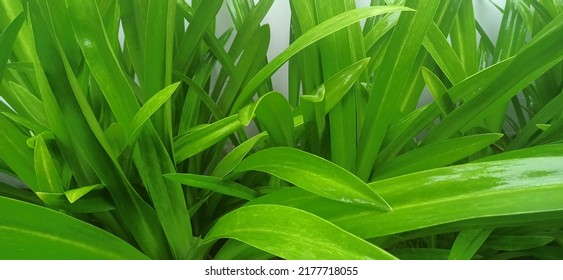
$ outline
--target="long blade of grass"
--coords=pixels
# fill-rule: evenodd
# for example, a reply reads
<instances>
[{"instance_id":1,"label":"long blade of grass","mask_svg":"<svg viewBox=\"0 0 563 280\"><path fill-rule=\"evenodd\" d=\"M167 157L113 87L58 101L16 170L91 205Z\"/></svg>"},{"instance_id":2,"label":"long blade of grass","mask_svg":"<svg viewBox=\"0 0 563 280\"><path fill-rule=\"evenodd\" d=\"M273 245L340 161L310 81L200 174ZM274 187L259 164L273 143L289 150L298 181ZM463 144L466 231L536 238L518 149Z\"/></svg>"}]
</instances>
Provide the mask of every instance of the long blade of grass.
<instances>
[{"instance_id":1,"label":"long blade of grass","mask_svg":"<svg viewBox=\"0 0 563 280\"><path fill-rule=\"evenodd\" d=\"M349 233L318 217L304 211L286 206L272 205L255 205L240 208L229 213L221 218L214 226L207 235L204 242L212 242L221 238L230 238L241 241L277 256L287 259L324 259L339 260L354 259L358 260L375 259L395 259L392 255L377 247Z\"/></svg>"},{"instance_id":2,"label":"long blade of grass","mask_svg":"<svg viewBox=\"0 0 563 280\"><path fill-rule=\"evenodd\" d=\"M223 194L240 198L247 200L251 200L257 197L258 193L254 190L238 183L217 177L192 174L182 174L179 173L175 174L165 174L164 176L168 179L184 185L190 186L207 190L212 191L216 193Z\"/></svg>"},{"instance_id":3,"label":"long blade of grass","mask_svg":"<svg viewBox=\"0 0 563 280\"><path fill-rule=\"evenodd\" d=\"M3 116L0 116L0 129L3 133L0 137L0 157L13 171L22 180L33 189L38 189L37 179L34 170L33 160L34 156L33 150L30 149L26 144L27 137L20 132L14 125Z\"/></svg>"},{"instance_id":4,"label":"long blade of grass","mask_svg":"<svg viewBox=\"0 0 563 280\"><path fill-rule=\"evenodd\" d=\"M351 173L339 166L324 159L308 153L293 148L279 147L264 150L256 153L248 157L241 162L233 172L235 174L252 170L266 172L289 182L301 188L324 197L343 202L358 205L362 205L385 211L390 211L391 209L385 201L380 198L378 194L370 190L365 183L364 183Z\"/></svg>"},{"instance_id":5,"label":"long blade of grass","mask_svg":"<svg viewBox=\"0 0 563 280\"><path fill-rule=\"evenodd\" d=\"M23 24L25 20L25 15L23 12L18 15L0 35L0 81L2 80L4 72L6 68L7 63L13 47L16 41L19 31Z\"/></svg>"},{"instance_id":6,"label":"long blade of grass","mask_svg":"<svg viewBox=\"0 0 563 280\"><path fill-rule=\"evenodd\" d=\"M562 212L563 186L561 179L563 175L563 161L560 154L553 154L548 157L514 159L462 165L430 170L370 183L370 187L381 195L393 208L393 212L383 213L364 210L350 205L335 207L334 202L295 188L278 191L256 199L250 204L275 203L295 207L323 217L350 232L363 238L371 238L422 229L427 229L424 234L459 230L464 226L479 227L506 226L533 221L539 221L559 218ZM471 207L460 207L460 205L471 205Z\"/></svg>"},{"instance_id":7,"label":"long blade of grass","mask_svg":"<svg viewBox=\"0 0 563 280\"><path fill-rule=\"evenodd\" d=\"M45 208L6 198L0 196L0 212L13 214L0 216L0 232L2 236L0 240L1 247L0 258L5 259L61 259L65 260L74 259L147 259L147 257L127 243L103 230L84 222Z\"/></svg>"},{"instance_id":8,"label":"long blade of grass","mask_svg":"<svg viewBox=\"0 0 563 280\"><path fill-rule=\"evenodd\" d=\"M61 181L53 159L41 135L40 134L35 143L34 159L35 167L35 172L37 177L38 183L38 189L33 191L39 192L56 193L63 193L63 186Z\"/></svg>"},{"instance_id":9,"label":"long blade of grass","mask_svg":"<svg viewBox=\"0 0 563 280\"><path fill-rule=\"evenodd\" d=\"M457 237L451 249L448 259L453 260L470 260L477 251L483 244L487 239L494 229L489 228L484 228L486 229L481 229L465 230L461 231Z\"/></svg>"},{"instance_id":10,"label":"long blade of grass","mask_svg":"<svg viewBox=\"0 0 563 280\"><path fill-rule=\"evenodd\" d=\"M383 164L379 167L375 169L375 175L374 179L378 180L416 172L445 166L467 157L487 147L500 139L504 135L492 133L490 134L482 134L456 138L421 147L394 158Z\"/></svg>"}]
</instances>

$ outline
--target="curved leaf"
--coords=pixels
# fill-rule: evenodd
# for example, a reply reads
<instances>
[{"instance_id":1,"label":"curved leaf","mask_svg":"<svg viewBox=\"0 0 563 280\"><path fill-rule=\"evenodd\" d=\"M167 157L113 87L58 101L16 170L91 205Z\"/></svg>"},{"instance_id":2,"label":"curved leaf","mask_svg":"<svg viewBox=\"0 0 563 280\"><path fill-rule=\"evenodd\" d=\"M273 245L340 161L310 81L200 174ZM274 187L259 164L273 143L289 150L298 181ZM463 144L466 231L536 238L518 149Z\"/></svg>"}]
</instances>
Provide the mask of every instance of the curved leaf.
<instances>
[{"instance_id":1,"label":"curved leaf","mask_svg":"<svg viewBox=\"0 0 563 280\"><path fill-rule=\"evenodd\" d=\"M243 185L227 180L218 177L208 176L193 174L165 174L164 177L168 179L181 184L195 187L212 191L218 193L232 196L248 200L252 200L258 196L257 192Z\"/></svg>"},{"instance_id":2,"label":"curved leaf","mask_svg":"<svg viewBox=\"0 0 563 280\"><path fill-rule=\"evenodd\" d=\"M230 173L257 144L268 138L268 134L264 132L253 137L237 146L222 159L215 168L212 173L213 176L220 177L224 177Z\"/></svg>"},{"instance_id":3,"label":"curved leaf","mask_svg":"<svg viewBox=\"0 0 563 280\"><path fill-rule=\"evenodd\" d=\"M217 143L221 140L243 127L238 115L232 115L207 126L195 128L180 136L174 141L174 153L176 162L180 162L188 158L201 152Z\"/></svg>"},{"instance_id":4,"label":"curved leaf","mask_svg":"<svg viewBox=\"0 0 563 280\"><path fill-rule=\"evenodd\" d=\"M369 206L376 209L386 211L390 211L391 207L376 193L368 188L365 183L348 171L337 165L324 159L297 149L284 147L277 147L264 150L254 154L243 160L233 172L234 174L253 170L265 172L278 177L306 190L324 197L352 204Z\"/></svg>"},{"instance_id":5,"label":"curved leaf","mask_svg":"<svg viewBox=\"0 0 563 280\"><path fill-rule=\"evenodd\" d=\"M142 253L124 241L99 228L57 212L41 207L6 198L0 196L0 213L12 213L8 215L0 215L0 259L148 259Z\"/></svg>"},{"instance_id":6,"label":"curved leaf","mask_svg":"<svg viewBox=\"0 0 563 280\"><path fill-rule=\"evenodd\" d=\"M272 92L263 96L260 100L260 102L256 108L255 112L257 120L259 121L277 146L294 146L294 124L291 107L284 97L280 93Z\"/></svg>"},{"instance_id":7,"label":"curved leaf","mask_svg":"<svg viewBox=\"0 0 563 280\"><path fill-rule=\"evenodd\" d=\"M470 260L477 251L483 244L489 236L494 229L488 228L484 229L474 229L461 231L457 237L453 245L449 255L448 259L453 260Z\"/></svg>"},{"instance_id":8,"label":"curved leaf","mask_svg":"<svg viewBox=\"0 0 563 280\"><path fill-rule=\"evenodd\" d=\"M168 86L161 90L150 98L139 110L135 115L132 121L130 130L132 135L129 137L135 139L138 135L140 133L140 129L161 106L170 99L170 98L179 86L179 82ZM129 142L133 142L130 139Z\"/></svg>"},{"instance_id":9,"label":"curved leaf","mask_svg":"<svg viewBox=\"0 0 563 280\"><path fill-rule=\"evenodd\" d=\"M375 170L376 174L374 179L382 179L434 168L442 167L467 157L485 148L501 138L504 135L496 133L491 133L455 138L421 147L408 152L393 159L385 163L380 167Z\"/></svg>"},{"instance_id":10,"label":"curved leaf","mask_svg":"<svg viewBox=\"0 0 563 280\"><path fill-rule=\"evenodd\" d=\"M372 238L407 232L419 229L432 229L439 232L449 229L460 230L454 225L468 224L472 226L483 227L519 224L526 221L559 218L563 210L563 156L559 156L506 160L462 165L442 168L411 174L370 183L370 187L374 190L393 207L393 211L385 213L343 204L336 207L334 201L316 196L295 188L280 190L253 200L251 204L274 203L296 207L320 216L350 232L363 238Z\"/></svg>"},{"instance_id":11,"label":"curved leaf","mask_svg":"<svg viewBox=\"0 0 563 280\"><path fill-rule=\"evenodd\" d=\"M25 21L25 13L22 12L16 17L0 35L0 81L1 81L10 55L15 42L18 35L21 27Z\"/></svg>"},{"instance_id":12,"label":"curved leaf","mask_svg":"<svg viewBox=\"0 0 563 280\"><path fill-rule=\"evenodd\" d=\"M392 255L377 247L359 238L316 216L301 210L285 206L275 205L255 205L243 207L229 213L221 218L209 232L204 242L208 243L221 238L230 238L238 240L285 259L316 259L347 260L354 259L358 260L375 259L395 259Z\"/></svg>"}]
</instances>

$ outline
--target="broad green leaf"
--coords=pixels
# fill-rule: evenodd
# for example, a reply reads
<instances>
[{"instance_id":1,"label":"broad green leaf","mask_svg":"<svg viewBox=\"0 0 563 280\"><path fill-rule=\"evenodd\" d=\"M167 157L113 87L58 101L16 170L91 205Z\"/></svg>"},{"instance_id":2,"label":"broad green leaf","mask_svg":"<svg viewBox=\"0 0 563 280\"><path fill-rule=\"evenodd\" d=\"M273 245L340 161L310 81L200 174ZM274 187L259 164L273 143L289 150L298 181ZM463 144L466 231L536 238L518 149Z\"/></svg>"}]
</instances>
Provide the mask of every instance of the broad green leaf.
<instances>
[{"instance_id":1,"label":"broad green leaf","mask_svg":"<svg viewBox=\"0 0 563 280\"><path fill-rule=\"evenodd\" d=\"M12 214L0 216L0 245L3 249L0 253L0 259L113 259L147 259L147 257L127 243L103 230L84 222L45 208L6 198L0 196L0 212Z\"/></svg>"},{"instance_id":2,"label":"broad green leaf","mask_svg":"<svg viewBox=\"0 0 563 280\"><path fill-rule=\"evenodd\" d=\"M470 260L487 239L493 230L494 229L488 228L483 229L476 229L462 230L457 237L451 249L448 259L453 260Z\"/></svg>"},{"instance_id":3,"label":"broad green leaf","mask_svg":"<svg viewBox=\"0 0 563 280\"><path fill-rule=\"evenodd\" d=\"M213 171L211 175L218 177L224 177L233 171L236 167L251 150L259 143L264 141L269 135L264 132L257 135L242 143L236 147L223 158L217 165Z\"/></svg>"},{"instance_id":4,"label":"broad green leaf","mask_svg":"<svg viewBox=\"0 0 563 280\"><path fill-rule=\"evenodd\" d=\"M439 142L418 148L390 160L375 169L375 175L374 179L378 180L416 172L445 166L454 163L459 160L463 159L487 147L501 138L502 134L490 133L492 134L482 134L456 138Z\"/></svg>"},{"instance_id":5,"label":"broad green leaf","mask_svg":"<svg viewBox=\"0 0 563 280\"><path fill-rule=\"evenodd\" d=\"M25 13L21 12L0 35L0 81L2 80L4 72L6 68L7 63L13 47L16 41L19 31L23 24L25 20Z\"/></svg>"},{"instance_id":6,"label":"broad green leaf","mask_svg":"<svg viewBox=\"0 0 563 280\"><path fill-rule=\"evenodd\" d=\"M301 188L324 197L351 204L367 206L374 208L380 211L389 211L393 209L375 192L369 189L365 183L351 173L339 166L322 158L294 148L277 147L264 150L251 155L242 161L233 172L233 174L240 173L252 170L265 172L287 181Z\"/></svg>"},{"instance_id":7,"label":"broad green leaf","mask_svg":"<svg viewBox=\"0 0 563 280\"><path fill-rule=\"evenodd\" d=\"M220 249L215 256L214 260L266 260L274 258L275 256L271 254L258 249L247 244L233 239L229 239Z\"/></svg>"},{"instance_id":8,"label":"broad green leaf","mask_svg":"<svg viewBox=\"0 0 563 280\"><path fill-rule=\"evenodd\" d=\"M352 10L341 14L330 19L314 27L293 42L293 43L252 78L242 91L234 105L232 110L236 111L246 104L258 87L289 59L300 51L321 39L329 35L334 32L353 24L365 18L385 13L401 11L411 11L411 9L403 7L372 7Z\"/></svg>"},{"instance_id":9,"label":"broad green leaf","mask_svg":"<svg viewBox=\"0 0 563 280\"><path fill-rule=\"evenodd\" d=\"M103 26L98 10L96 2L92 1L85 2L74 0L66 0L66 2L72 22L76 39L90 68L117 120L128 128L133 118L140 107L133 92L133 90L119 64L110 44L107 40L108 36L103 28L98 28Z\"/></svg>"},{"instance_id":10,"label":"broad green leaf","mask_svg":"<svg viewBox=\"0 0 563 280\"><path fill-rule=\"evenodd\" d=\"M229 238L238 240L285 259L306 259L355 260L378 259L396 259L383 250L353 235L316 216L301 210L285 206L275 205L255 205L243 207L228 213L218 221L206 236L205 242L211 242L221 238Z\"/></svg>"},{"instance_id":11,"label":"broad green leaf","mask_svg":"<svg viewBox=\"0 0 563 280\"><path fill-rule=\"evenodd\" d=\"M217 177L200 175L194 174L165 174L164 177L175 182L185 185L203 189L248 200L252 200L258 196L258 193L256 191L238 183Z\"/></svg>"},{"instance_id":12,"label":"broad green leaf","mask_svg":"<svg viewBox=\"0 0 563 280\"><path fill-rule=\"evenodd\" d=\"M287 102L283 95L275 92L271 92L263 96L257 105L255 112L256 118L260 123L277 146L287 146L292 147L294 144L294 125L291 107Z\"/></svg>"},{"instance_id":13,"label":"broad green leaf","mask_svg":"<svg viewBox=\"0 0 563 280\"><path fill-rule=\"evenodd\" d=\"M295 188L280 190L253 200L250 204L275 203L298 208L319 216L362 238L372 238L391 235L426 228L425 235L432 232L457 231L462 227L496 227L536 221L559 219L563 209L563 158L559 153L557 156L494 161L448 167L420 172L370 183L370 187L379 194L393 207L393 211L386 213L377 212L342 204L336 207L335 202Z\"/></svg>"},{"instance_id":14,"label":"broad green leaf","mask_svg":"<svg viewBox=\"0 0 563 280\"><path fill-rule=\"evenodd\" d=\"M548 145L543 145L532 147L509 151L495 155L490 156L477 160L476 162L494 161L512 159L528 158L537 157L551 157L558 156L563 154L563 144L552 144Z\"/></svg>"},{"instance_id":15,"label":"broad green leaf","mask_svg":"<svg viewBox=\"0 0 563 280\"><path fill-rule=\"evenodd\" d=\"M54 193L63 193L63 188L62 183L60 179L59 174L55 166L55 163L42 137L40 135L36 141L34 155L35 171L37 176L38 184L38 189L33 191L39 192Z\"/></svg>"}]
</instances>

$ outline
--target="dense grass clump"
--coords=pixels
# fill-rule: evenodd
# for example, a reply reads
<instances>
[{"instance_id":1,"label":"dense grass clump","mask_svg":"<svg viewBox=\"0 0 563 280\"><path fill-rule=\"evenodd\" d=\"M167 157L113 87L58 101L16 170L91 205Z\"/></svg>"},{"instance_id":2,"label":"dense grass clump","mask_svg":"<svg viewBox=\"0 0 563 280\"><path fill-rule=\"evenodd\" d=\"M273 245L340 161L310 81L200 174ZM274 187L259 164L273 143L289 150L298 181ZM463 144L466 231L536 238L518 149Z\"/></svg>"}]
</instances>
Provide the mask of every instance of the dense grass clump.
<instances>
[{"instance_id":1,"label":"dense grass clump","mask_svg":"<svg viewBox=\"0 0 563 280\"><path fill-rule=\"evenodd\" d=\"M498 11L503 14L498 39L494 44L475 19L472 1L452 0L372 1L372 7L357 9L353 0L291 0L291 41L289 47L271 61L267 57L271 33L268 25L260 24L275 0L246 1L242 0L155 1L9 0L0 2L0 81L0 176L0 258L7 259L445 259L563 259L563 91L563 6L559 0L509 0ZM225 1L235 26L220 36L215 35L215 18ZM269 78L285 63L289 64L288 92L276 92ZM426 87L434 100L425 106L416 107ZM257 127L257 133L248 133L247 126Z\"/></svg>"}]
</instances>

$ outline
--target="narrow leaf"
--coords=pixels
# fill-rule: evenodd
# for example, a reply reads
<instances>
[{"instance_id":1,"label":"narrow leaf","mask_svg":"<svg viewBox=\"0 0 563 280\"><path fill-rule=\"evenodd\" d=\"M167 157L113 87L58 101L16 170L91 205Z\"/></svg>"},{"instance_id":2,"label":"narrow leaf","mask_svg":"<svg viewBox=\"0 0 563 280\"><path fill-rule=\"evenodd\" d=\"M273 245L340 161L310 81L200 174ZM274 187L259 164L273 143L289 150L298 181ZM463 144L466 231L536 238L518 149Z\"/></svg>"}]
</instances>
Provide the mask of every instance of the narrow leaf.
<instances>
[{"instance_id":1,"label":"narrow leaf","mask_svg":"<svg viewBox=\"0 0 563 280\"><path fill-rule=\"evenodd\" d=\"M252 200L258 196L258 193L256 191L245 186L234 182L217 177L200 175L194 174L164 174L165 178L184 185L195 187L211 191L218 193L232 196L248 200Z\"/></svg>"}]
</instances>

